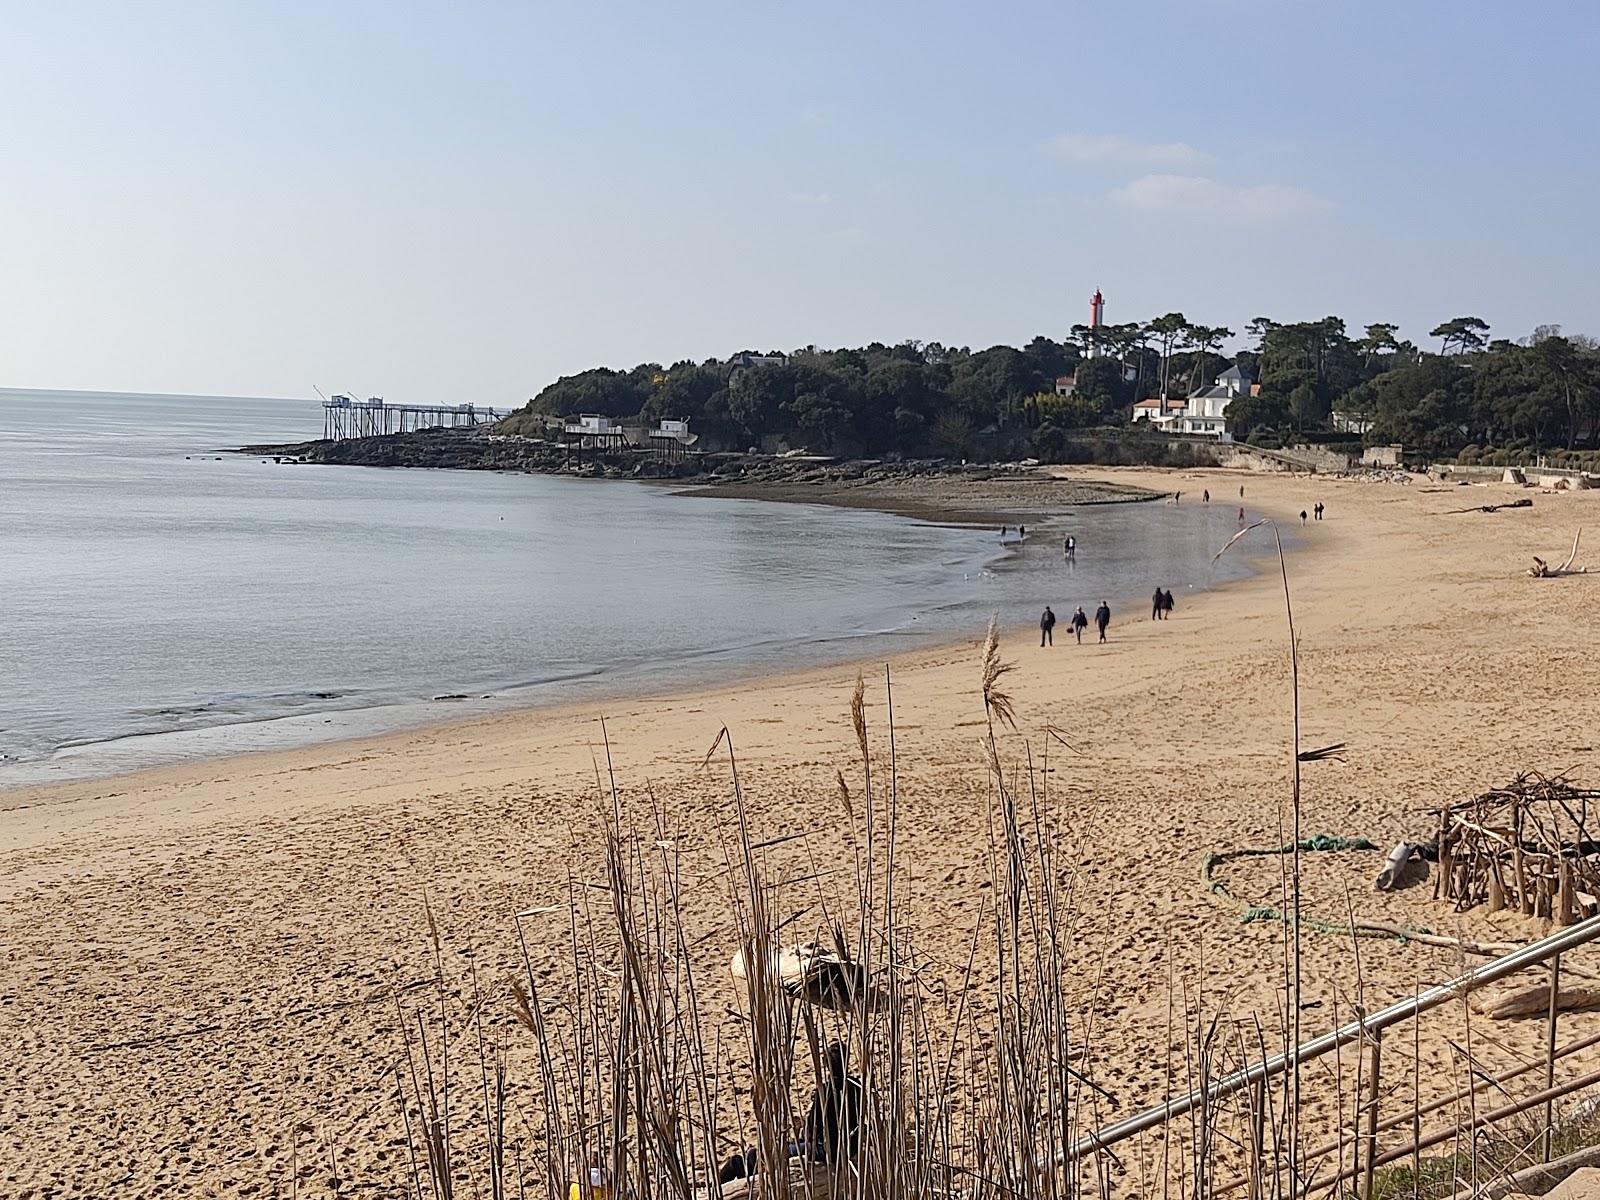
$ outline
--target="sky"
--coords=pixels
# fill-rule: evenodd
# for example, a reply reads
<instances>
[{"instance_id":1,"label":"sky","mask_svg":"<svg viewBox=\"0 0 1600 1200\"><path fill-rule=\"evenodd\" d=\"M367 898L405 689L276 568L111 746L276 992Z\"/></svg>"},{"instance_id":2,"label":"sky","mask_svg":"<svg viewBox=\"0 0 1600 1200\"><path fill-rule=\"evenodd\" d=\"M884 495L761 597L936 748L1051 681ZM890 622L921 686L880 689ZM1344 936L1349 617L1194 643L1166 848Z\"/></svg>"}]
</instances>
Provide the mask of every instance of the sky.
<instances>
[{"instance_id":1,"label":"sky","mask_svg":"<svg viewBox=\"0 0 1600 1200\"><path fill-rule=\"evenodd\" d=\"M0 2L0 386L313 397L315 387L405 401L517 405L563 373L770 349L921 340L976 347L1066 334L1100 287L1110 322L1173 312L1240 331L1251 318L1391 321L1419 342L1439 320L1471 313L1512 338L1543 322L1600 336L1599 157L1594 152L1600 5L1583 2L1197 0L1007 3L653 3L161 2L94 4Z\"/></svg>"}]
</instances>

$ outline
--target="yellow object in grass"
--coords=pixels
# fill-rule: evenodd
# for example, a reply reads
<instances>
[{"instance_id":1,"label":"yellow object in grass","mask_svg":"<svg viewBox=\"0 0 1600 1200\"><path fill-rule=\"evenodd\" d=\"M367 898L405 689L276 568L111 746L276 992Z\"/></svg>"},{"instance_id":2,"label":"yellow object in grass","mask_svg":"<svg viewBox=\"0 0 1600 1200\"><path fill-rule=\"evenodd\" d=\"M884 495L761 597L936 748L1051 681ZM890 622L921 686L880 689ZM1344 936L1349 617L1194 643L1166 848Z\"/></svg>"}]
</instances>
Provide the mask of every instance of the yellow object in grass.
<instances>
[{"instance_id":1,"label":"yellow object in grass","mask_svg":"<svg viewBox=\"0 0 1600 1200\"><path fill-rule=\"evenodd\" d=\"M595 1166L588 1169L588 1183L572 1182L569 1188L569 1200L612 1200L612 1195L607 1183L607 1173L603 1168Z\"/></svg>"}]
</instances>

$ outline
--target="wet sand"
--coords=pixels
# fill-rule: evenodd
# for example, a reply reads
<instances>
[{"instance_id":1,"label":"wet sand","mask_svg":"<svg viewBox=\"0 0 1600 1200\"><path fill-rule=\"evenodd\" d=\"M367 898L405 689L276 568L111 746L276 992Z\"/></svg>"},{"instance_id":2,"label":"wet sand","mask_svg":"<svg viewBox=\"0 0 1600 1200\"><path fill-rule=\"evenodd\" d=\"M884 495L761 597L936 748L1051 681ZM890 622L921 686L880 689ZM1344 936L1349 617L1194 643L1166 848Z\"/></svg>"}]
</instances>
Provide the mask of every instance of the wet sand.
<instances>
[{"instance_id":1,"label":"wet sand","mask_svg":"<svg viewBox=\"0 0 1600 1200\"><path fill-rule=\"evenodd\" d=\"M891 475L868 473L856 480L838 479L836 470L818 471L818 478L808 482L780 479L747 482L736 479L711 483L698 482L684 490L685 494L806 503L875 510L923 520L973 524L1020 523L1059 514L1068 506L1152 501L1161 496L1160 480L1147 479L1144 487L1114 480L1092 468L1056 468L1033 471L1001 469L968 477L942 473Z\"/></svg>"}]
</instances>

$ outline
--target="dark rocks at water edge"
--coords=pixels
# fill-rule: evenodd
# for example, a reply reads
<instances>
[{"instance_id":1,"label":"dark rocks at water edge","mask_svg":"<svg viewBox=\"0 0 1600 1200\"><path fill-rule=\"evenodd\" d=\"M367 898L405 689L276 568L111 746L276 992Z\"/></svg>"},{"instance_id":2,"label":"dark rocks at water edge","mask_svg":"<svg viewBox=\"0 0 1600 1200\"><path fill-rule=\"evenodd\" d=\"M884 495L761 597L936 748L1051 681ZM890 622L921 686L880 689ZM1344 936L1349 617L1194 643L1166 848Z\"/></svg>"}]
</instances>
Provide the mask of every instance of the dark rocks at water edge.
<instances>
[{"instance_id":1,"label":"dark rocks at water edge","mask_svg":"<svg viewBox=\"0 0 1600 1200\"><path fill-rule=\"evenodd\" d=\"M539 440L480 431L444 429L337 441L320 440L289 444L245 446L239 452L291 463L513 471L595 478L679 480L709 486L873 485L942 480L959 483L1034 476L1036 464L966 464L951 460L841 460L820 456L710 454L671 460L645 452L574 450Z\"/></svg>"},{"instance_id":2,"label":"dark rocks at water edge","mask_svg":"<svg viewBox=\"0 0 1600 1200\"><path fill-rule=\"evenodd\" d=\"M542 441L475 430L438 429L374 437L241 447L240 453L269 457L278 462L390 467L490 470L616 478L698 478L702 473L698 462L675 462L636 453L587 451L570 453L563 447Z\"/></svg>"}]
</instances>

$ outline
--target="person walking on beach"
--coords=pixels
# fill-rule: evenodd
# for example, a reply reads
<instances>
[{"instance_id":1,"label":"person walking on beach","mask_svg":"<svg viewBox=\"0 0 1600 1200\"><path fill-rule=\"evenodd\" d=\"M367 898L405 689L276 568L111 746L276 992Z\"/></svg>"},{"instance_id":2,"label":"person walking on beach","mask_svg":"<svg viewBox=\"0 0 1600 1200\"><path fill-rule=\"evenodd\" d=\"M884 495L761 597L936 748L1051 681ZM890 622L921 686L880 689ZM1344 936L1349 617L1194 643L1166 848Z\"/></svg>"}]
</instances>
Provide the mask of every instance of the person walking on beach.
<instances>
[{"instance_id":1,"label":"person walking on beach","mask_svg":"<svg viewBox=\"0 0 1600 1200\"><path fill-rule=\"evenodd\" d=\"M1051 608L1047 605L1044 610L1040 620L1041 638L1041 649L1047 645L1053 646L1053 628L1056 622L1056 617Z\"/></svg>"},{"instance_id":2,"label":"person walking on beach","mask_svg":"<svg viewBox=\"0 0 1600 1200\"><path fill-rule=\"evenodd\" d=\"M1106 634L1111 618L1111 611L1106 601L1102 601L1095 614L1095 623L1097 627L1099 636L1099 643L1106 643Z\"/></svg>"},{"instance_id":3,"label":"person walking on beach","mask_svg":"<svg viewBox=\"0 0 1600 1200\"><path fill-rule=\"evenodd\" d=\"M1077 643L1081 644L1083 633L1088 624L1088 618L1082 607L1078 606L1071 619L1070 623L1076 637Z\"/></svg>"},{"instance_id":4,"label":"person walking on beach","mask_svg":"<svg viewBox=\"0 0 1600 1200\"><path fill-rule=\"evenodd\" d=\"M1155 591L1152 598L1152 620L1160 620L1164 611L1164 594L1161 588L1158 587Z\"/></svg>"},{"instance_id":5,"label":"person walking on beach","mask_svg":"<svg viewBox=\"0 0 1600 1200\"><path fill-rule=\"evenodd\" d=\"M1319 521L1323 520L1324 506L1323 502L1317 501L1314 507L1314 517Z\"/></svg>"},{"instance_id":6,"label":"person walking on beach","mask_svg":"<svg viewBox=\"0 0 1600 1200\"><path fill-rule=\"evenodd\" d=\"M1203 492L1203 503L1209 504L1210 498L1209 489L1205 489Z\"/></svg>"},{"instance_id":7,"label":"person walking on beach","mask_svg":"<svg viewBox=\"0 0 1600 1200\"><path fill-rule=\"evenodd\" d=\"M1238 511L1238 522L1242 525L1245 520L1245 510L1243 506L1241 506Z\"/></svg>"},{"instance_id":8,"label":"person walking on beach","mask_svg":"<svg viewBox=\"0 0 1600 1200\"><path fill-rule=\"evenodd\" d=\"M1065 558L1069 561L1075 561L1076 541L1074 536L1070 534L1066 537L1064 544L1064 552Z\"/></svg>"},{"instance_id":9,"label":"person walking on beach","mask_svg":"<svg viewBox=\"0 0 1600 1200\"><path fill-rule=\"evenodd\" d=\"M1301 510L1300 515L1302 521L1303 527L1306 522L1308 514L1307 514L1306 510Z\"/></svg>"},{"instance_id":10,"label":"person walking on beach","mask_svg":"<svg viewBox=\"0 0 1600 1200\"><path fill-rule=\"evenodd\" d=\"M1171 590L1167 589L1164 594L1162 601L1162 620L1168 619L1175 606L1175 601Z\"/></svg>"},{"instance_id":11,"label":"person walking on beach","mask_svg":"<svg viewBox=\"0 0 1600 1200\"><path fill-rule=\"evenodd\" d=\"M1244 485L1241 484L1239 491L1239 495L1242 500L1245 494L1245 490Z\"/></svg>"}]
</instances>

